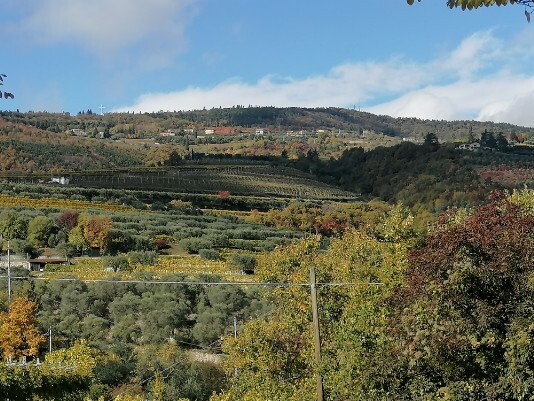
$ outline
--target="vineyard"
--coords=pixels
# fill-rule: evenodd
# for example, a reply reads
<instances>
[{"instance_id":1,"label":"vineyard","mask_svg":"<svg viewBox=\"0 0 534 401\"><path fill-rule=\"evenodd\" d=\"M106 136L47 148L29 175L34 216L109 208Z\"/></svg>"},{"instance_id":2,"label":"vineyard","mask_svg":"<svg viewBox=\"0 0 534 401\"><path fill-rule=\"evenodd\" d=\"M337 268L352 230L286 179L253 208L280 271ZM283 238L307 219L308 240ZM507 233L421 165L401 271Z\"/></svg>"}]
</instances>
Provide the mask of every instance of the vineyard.
<instances>
[{"instance_id":1,"label":"vineyard","mask_svg":"<svg viewBox=\"0 0 534 401\"><path fill-rule=\"evenodd\" d=\"M506 166L502 166L498 168L484 170L480 174L481 179L488 180L488 179L501 184L507 187L516 187L520 185L525 185L531 188L534 184L534 170L527 168L513 168Z\"/></svg>"},{"instance_id":2,"label":"vineyard","mask_svg":"<svg viewBox=\"0 0 534 401\"><path fill-rule=\"evenodd\" d=\"M197 165L176 167L163 170L148 170L144 171L136 170L115 172L111 171L86 172L69 175L71 185L82 187L103 188L137 189L184 193L209 193L228 192L233 195L287 197L304 199L339 200L343 199L352 200L358 198L355 194L318 181L310 175L291 168L266 165Z\"/></svg>"},{"instance_id":3,"label":"vineyard","mask_svg":"<svg viewBox=\"0 0 534 401\"><path fill-rule=\"evenodd\" d=\"M110 212L140 212L129 206L103 202L92 202L80 200L67 199L45 198L36 199L24 196L16 196L0 194L0 207L18 207L36 209L44 208L81 210L98 209Z\"/></svg>"},{"instance_id":4,"label":"vineyard","mask_svg":"<svg viewBox=\"0 0 534 401\"><path fill-rule=\"evenodd\" d=\"M70 265L46 265L43 272L37 273L37 277L47 279L70 277L82 280L154 280L163 279L167 276L182 276L189 281L203 275L215 275L226 281L234 282L239 281L255 281L254 276L246 275L228 261L215 261L205 260L195 255L184 256L172 255L160 255L154 264L148 265L136 264L126 271L114 271L105 265L105 259L97 257L81 257L72 259Z\"/></svg>"}]
</instances>

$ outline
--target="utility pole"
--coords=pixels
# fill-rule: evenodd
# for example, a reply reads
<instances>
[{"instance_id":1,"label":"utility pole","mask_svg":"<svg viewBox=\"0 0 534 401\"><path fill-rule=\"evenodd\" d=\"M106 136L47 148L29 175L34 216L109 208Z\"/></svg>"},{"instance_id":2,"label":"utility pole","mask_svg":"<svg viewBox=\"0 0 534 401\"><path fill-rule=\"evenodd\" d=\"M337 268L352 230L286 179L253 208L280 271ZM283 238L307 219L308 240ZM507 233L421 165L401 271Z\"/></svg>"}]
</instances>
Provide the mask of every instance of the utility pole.
<instances>
[{"instance_id":1,"label":"utility pole","mask_svg":"<svg viewBox=\"0 0 534 401\"><path fill-rule=\"evenodd\" d=\"M321 350L320 335L318 313L317 297L316 280L315 269L312 265L310 268L310 284L312 307L313 321L314 331L315 353L315 360L317 367L317 401L322 401L324 400L322 379L320 371L321 355Z\"/></svg>"},{"instance_id":2,"label":"utility pole","mask_svg":"<svg viewBox=\"0 0 534 401\"><path fill-rule=\"evenodd\" d=\"M7 272L7 278L8 284L7 282L8 292L8 309L10 309L11 301L11 280L10 251L10 239L8 239L7 242L7 255L8 259Z\"/></svg>"},{"instance_id":3,"label":"utility pole","mask_svg":"<svg viewBox=\"0 0 534 401\"><path fill-rule=\"evenodd\" d=\"M52 329L50 325L48 332L49 351L50 354L52 351Z\"/></svg>"},{"instance_id":4,"label":"utility pole","mask_svg":"<svg viewBox=\"0 0 534 401\"><path fill-rule=\"evenodd\" d=\"M233 319L234 338L235 339L237 339L237 318L235 315ZM238 374L238 370L236 366L234 369L234 377L237 378Z\"/></svg>"}]
</instances>

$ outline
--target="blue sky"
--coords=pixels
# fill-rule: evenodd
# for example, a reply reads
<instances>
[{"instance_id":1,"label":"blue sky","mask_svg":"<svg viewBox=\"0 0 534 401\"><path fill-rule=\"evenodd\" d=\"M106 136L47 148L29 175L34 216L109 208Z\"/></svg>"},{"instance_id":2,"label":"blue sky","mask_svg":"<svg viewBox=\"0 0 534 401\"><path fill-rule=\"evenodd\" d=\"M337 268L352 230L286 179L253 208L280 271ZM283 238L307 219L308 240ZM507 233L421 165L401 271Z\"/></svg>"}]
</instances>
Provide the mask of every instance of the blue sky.
<instances>
[{"instance_id":1,"label":"blue sky","mask_svg":"<svg viewBox=\"0 0 534 401\"><path fill-rule=\"evenodd\" d=\"M424 0L409 7L404 0L331 0L327 2L295 0L271 0L266 2L240 0L3 0L0 16L1 59L0 72L7 74L4 89L15 93L15 100L2 100L1 109L28 111L97 111L102 103L108 111L134 111L185 110L237 105L325 107L354 107L377 114L436 119L472 119L498 121L534 126L534 25L527 23L521 6L491 7L469 12L447 9L445 0Z\"/></svg>"}]
</instances>

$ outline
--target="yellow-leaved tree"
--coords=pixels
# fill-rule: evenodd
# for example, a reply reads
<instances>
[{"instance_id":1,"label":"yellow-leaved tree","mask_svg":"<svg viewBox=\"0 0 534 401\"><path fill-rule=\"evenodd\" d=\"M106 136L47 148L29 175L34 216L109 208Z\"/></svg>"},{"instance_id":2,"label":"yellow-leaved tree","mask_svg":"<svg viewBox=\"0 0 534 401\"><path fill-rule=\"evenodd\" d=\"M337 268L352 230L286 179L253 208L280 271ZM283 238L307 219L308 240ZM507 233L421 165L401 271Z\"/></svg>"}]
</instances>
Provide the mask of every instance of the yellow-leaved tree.
<instances>
[{"instance_id":1,"label":"yellow-leaved tree","mask_svg":"<svg viewBox=\"0 0 534 401\"><path fill-rule=\"evenodd\" d=\"M18 297L13 299L9 311L0 313L0 349L4 358L18 358L24 356L35 356L39 353L39 348L45 341L45 337L38 331L36 315L37 309L37 304L23 297Z\"/></svg>"},{"instance_id":2,"label":"yellow-leaved tree","mask_svg":"<svg viewBox=\"0 0 534 401\"><path fill-rule=\"evenodd\" d=\"M228 371L230 375L237 367L237 374L232 380L230 388L221 394L212 397L212 401L249 400L316 400L316 374L321 371L325 393L331 400L372 399L373 389L369 387L368 375L375 371L383 371L389 368L381 356L387 353L389 340L387 327L390 311L386 301L403 282L403 274L407 265L406 253L413 241L412 217L399 205L389 211L381 223L372 229L347 229L342 237L326 240L318 236L312 236L283 248L279 248L258 260L257 272L262 281L286 283L268 291L274 306L272 314L265 318L247 322L236 339L228 337L222 347L229 356ZM321 336L322 360L319 366L315 363L309 280L310 266L315 266L317 279L318 307ZM370 362L373 367L363 365Z\"/></svg>"}]
</instances>

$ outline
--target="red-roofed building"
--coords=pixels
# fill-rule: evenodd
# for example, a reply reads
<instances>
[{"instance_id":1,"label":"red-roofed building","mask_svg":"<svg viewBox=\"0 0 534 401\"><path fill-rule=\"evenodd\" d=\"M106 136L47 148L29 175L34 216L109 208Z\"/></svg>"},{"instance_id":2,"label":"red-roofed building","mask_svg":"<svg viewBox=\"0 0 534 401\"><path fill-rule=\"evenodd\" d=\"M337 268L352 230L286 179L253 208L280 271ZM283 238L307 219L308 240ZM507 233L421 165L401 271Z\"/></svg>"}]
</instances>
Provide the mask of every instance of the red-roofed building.
<instances>
[{"instance_id":1,"label":"red-roofed building","mask_svg":"<svg viewBox=\"0 0 534 401\"><path fill-rule=\"evenodd\" d=\"M205 130L206 134L223 135L231 135L235 133L236 131L235 127L207 127Z\"/></svg>"}]
</instances>

